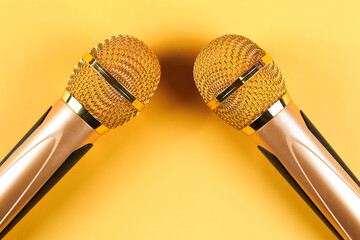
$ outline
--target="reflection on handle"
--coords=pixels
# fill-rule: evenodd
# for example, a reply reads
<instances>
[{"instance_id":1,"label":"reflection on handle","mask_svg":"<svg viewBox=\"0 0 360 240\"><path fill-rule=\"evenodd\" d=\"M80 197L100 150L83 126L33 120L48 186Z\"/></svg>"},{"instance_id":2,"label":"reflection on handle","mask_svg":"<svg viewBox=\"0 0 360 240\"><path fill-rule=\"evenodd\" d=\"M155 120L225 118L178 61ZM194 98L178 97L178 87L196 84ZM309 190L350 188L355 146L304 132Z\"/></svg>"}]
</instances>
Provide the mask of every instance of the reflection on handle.
<instances>
[{"instance_id":1,"label":"reflection on handle","mask_svg":"<svg viewBox=\"0 0 360 240\"><path fill-rule=\"evenodd\" d=\"M39 127L44 120L51 109L51 106L41 117L34 125L24 136L17 144L5 157L0 163L0 166L4 164L7 159L15 152L17 148L19 148L26 139Z\"/></svg>"},{"instance_id":2,"label":"reflection on handle","mask_svg":"<svg viewBox=\"0 0 360 240\"><path fill-rule=\"evenodd\" d=\"M337 238L342 240L343 239L341 236L334 227L322 213L317 207L314 203L304 191L301 187L296 181L289 173L279 160L278 158L268 151L259 145L258 148L264 155L272 164L287 181L293 188L302 198L312 209L336 236Z\"/></svg>"},{"instance_id":3,"label":"reflection on handle","mask_svg":"<svg viewBox=\"0 0 360 240\"><path fill-rule=\"evenodd\" d=\"M32 198L20 212L16 216L6 227L0 234L0 240L20 221L47 193L73 166L88 152L93 145L92 144L88 144L73 152L66 160L61 166L50 178L36 194Z\"/></svg>"},{"instance_id":4,"label":"reflection on handle","mask_svg":"<svg viewBox=\"0 0 360 240\"><path fill-rule=\"evenodd\" d=\"M319 216L323 220L339 239L360 239L360 188L359 181L302 112L301 112L292 101L283 110L264 126L251 136L262 152L272 163Z\"/></svg>"},{"instance_id":5,"label":"reflection on handle","mask_svg":"<svg viewBox=\"0 0 360 240\"><path fill-rule=\"evenodd\" d=\"M0 168L0 237L4 236L41 198L91 147L92 145L100 135L84 121L60 98L50 110L45 113L44 115L6 157L1 163Z\"/></svg>"},{"instance_id":6,"label":"reflection on handle","mask_svg":"<svg viewBox=\"0 0 360 240\"><path fill-rule=\"evenodd\" d=\"M348 167L342 160L340 157L326 140L322 135L316 128L312 123L306 116L303 112L304 111L300 111L306 125L310 131L319 141L335 159L340 165L349 175L360 188L360 183L356 176L353 173Z\"/></svg>"}]
</instances>

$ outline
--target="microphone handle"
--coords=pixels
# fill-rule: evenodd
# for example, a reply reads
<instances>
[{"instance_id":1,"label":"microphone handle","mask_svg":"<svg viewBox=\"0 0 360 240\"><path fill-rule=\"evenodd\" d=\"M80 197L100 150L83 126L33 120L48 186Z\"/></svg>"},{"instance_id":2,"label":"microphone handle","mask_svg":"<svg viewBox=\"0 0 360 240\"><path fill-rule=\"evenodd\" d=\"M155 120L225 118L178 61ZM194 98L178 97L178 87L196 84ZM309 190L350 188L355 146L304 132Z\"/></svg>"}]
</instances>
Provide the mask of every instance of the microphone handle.
<instances>
[{"instance_id":1,"label":"microphone handle","mask_svg":"<svg viewBox=\"0 0 360 240\"><path fill-rule=\"evenodd\" d=\"M287 180L339 239L360 239L360 185L359 181L335 152L310 121L296 106L292 101L284 109L264 126L251 136L252 140L256 143L261 151Z\"/></svg>"},{"instance_id":2,"label":"microphone handle","mask_svg":"<svg viewBox=\"0 0 360 240\"><path fill-rule=\"evenodd\" d=\"M40 119L20 141L8 155L0 163L0 239L2 239L12 228L61 178L92 146L92 145L101 135L91 127L65 103L63 99L59 99Z\"/></svg>"}]
</instances>

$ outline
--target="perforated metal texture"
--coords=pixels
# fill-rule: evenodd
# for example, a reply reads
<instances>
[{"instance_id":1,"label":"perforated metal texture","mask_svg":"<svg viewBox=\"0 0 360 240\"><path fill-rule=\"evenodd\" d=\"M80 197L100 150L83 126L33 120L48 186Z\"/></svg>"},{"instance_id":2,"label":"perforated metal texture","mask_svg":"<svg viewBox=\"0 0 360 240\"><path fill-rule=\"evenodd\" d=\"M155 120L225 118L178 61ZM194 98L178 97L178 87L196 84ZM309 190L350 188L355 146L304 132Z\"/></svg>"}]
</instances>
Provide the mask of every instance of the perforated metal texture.
<instances>
[{"instance_id":1,"label":"perforated metal texture","mask_svg":"<svg viewBox=\"0 0 360 240\"><path fill-rule=\"evenodd\" d=\"M95 47L90 50L90 54L121 84L142 103L146 104L152 96L158 85L160 78L160 67L159 62L154 53L141 41L134 37L125 35L118 35L105 40ZM73 97L102 124L109 128L114 128L128 121L138 113L137 109L116 90L87 63L83 60L80 60L70 77L66 88Z\"/></svg>"},{"instance_id":2,"label":"perforated metal texture","mask_svg":"<svg viewBox=\"0 0 360 240\"><path fill-rule=\"evenodd\" d=\"M194 79L199 92L207 104L224 90L264 56L267 53L250 40L240 35L224 35L212 41L201 51L196 60L194 66ZM240 130L251 123L286 93L286 85L279 70L273 60L247 81L216 108L213 111L229 124Z\"/></svg>"}]
</instances>

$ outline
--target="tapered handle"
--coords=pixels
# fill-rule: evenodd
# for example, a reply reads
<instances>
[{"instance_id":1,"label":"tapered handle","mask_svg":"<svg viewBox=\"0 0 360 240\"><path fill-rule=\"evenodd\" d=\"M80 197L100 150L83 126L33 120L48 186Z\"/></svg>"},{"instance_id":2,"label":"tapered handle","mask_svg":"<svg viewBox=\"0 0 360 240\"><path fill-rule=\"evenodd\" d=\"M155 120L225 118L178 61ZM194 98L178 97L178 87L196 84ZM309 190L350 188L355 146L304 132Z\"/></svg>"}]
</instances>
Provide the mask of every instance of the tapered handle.
<instances>
[{"instance_id":1,"label":"tapered handle","mask_svg":"<svg viewBox=\"0 0 360 240\"><path fill-rule=\"evenodd\" d=\"M360 185L358 180L321 135L301 111L296 107L294 103L290 104L262 128L251 137L263 153L281 173L303 198L322 219L335 234L339 239L360 239Z\"/></svg>"},{"instance_id":2,"label":"tapered handle","mask_svg":"<svg viewBox=\"0 0 360 240\"><path fill-rule=\"evenodd\" d=\"M91 148L92 144L100 135L84 122L77 114L72 111L64 101L60 99L34 126L6 157L1 163L0 170L0 237L4 236L19 219L26 214L57 181Z\"/></svg>"}]
</instances>

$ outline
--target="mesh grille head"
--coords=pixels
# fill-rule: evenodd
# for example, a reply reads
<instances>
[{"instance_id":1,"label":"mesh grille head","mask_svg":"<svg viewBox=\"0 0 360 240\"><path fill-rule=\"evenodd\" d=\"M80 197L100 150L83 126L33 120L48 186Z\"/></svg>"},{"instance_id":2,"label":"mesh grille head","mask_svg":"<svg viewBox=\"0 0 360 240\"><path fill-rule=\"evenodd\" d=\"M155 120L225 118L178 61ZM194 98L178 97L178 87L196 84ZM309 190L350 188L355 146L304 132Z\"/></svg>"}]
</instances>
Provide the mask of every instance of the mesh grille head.
<instances>
[{"instance_id":1,"label":"mesh grille head","mask_svg":"<svg viewBox=\"0 0 360 240\"><path fill-rule=\"evenodd\" d=\"M205 102L208 103L215 98L231 84L263 57L267 53L250 40L240 35L224 35L210 42L200 53L195 61L194 70L194 79L198 89ZM239 130L250 124L286 93L286 85L278 68L275 63L271 61L248 80L238 89L213 110L218 115L225 121Z\"/></svg>"},{"instance_id":2,"label":"mesh grille head","mask_svg":"<svg viewBox=\"0 0 360 240\"><path fill-rule=\"evenodd\" d=\"M90 53L100 65L108 71L111 75L143 104L147 103L157 87L160 79L160 66L158 60L153 52L141 41L131 36L123 35L118 35L105 40L91 50ZM71 75L66 88L73 97L82 104L82 106L96 118L100 123L109 128L114 128L129 120L137 114L138 110L116 90L85 61L82 58Z\"/></svg>"}]
</instances>

